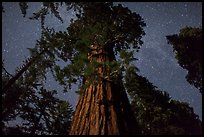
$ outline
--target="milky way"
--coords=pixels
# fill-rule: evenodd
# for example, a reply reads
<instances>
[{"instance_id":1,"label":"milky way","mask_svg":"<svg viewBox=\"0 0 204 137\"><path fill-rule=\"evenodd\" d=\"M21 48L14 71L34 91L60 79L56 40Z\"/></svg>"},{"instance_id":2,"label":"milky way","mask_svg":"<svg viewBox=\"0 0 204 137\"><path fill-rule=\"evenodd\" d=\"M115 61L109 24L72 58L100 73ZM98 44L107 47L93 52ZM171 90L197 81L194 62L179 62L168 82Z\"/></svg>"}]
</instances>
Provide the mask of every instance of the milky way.
<instances>
[{"instance_id":1,"label":"milky way","mask_svg":"<svg viewBox=\"0 0 204 137\"><path fill-rule=\"evenodd\" d=\"M140 51L134 55L139 59L135 63L140 70L139 74L145 77L156 86L160 89L169 93L172 99L188 102L194 109L195 113L198 114L200 119L202 119L202 96L196 88L188 83L185 78L187 71L183 69L178 65L172 46L167 44L166 35L178 33L181 28L187 26L197 27L202 25L202 3L196 2L128 2L124 2L123 5L129 7L133 11L141 15L147 25L144 29L146 34L143 38L144 43ZM15 74L15 69L21 65L23 60L29 56L27 48L35 46L36 40L40 38L40 22L27 19L33 14L31 13L40 9L40 3L29 3L28 15L24 19L19 8L18 3L9 3L7 2L2 4L6 12L2 14L2 54L6 69L12 74ZM61 24L55 17L49 16L46 19L46 26L53 26L57 30L65 30L69 24L69 20L74 16L72 12L66 12L62 6L60 13L65 23ZM68 99L75 108L77 101L77 96L73 90L65 94L59 91L59 97L66 100ZM50 74L48 74L48 79L46 82L47 89L55 89L62 92L62 88L54 80Z\"/></svg>"}]
</instances>

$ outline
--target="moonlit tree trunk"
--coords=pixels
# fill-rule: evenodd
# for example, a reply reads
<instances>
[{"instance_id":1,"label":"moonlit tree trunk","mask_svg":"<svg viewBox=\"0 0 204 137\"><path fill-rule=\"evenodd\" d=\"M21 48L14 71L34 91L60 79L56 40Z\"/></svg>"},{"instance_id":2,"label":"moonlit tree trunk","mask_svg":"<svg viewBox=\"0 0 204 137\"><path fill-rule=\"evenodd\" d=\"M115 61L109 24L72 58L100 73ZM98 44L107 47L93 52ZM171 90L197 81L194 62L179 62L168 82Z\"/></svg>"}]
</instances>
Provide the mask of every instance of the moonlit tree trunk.
<instances>
[{"instance_id":1,"label":"moonlit tree trunk","mask_svg":"<svg viewBox=\"0 0 204 137\"><path fill-rule=\"evenodd\" d=\"M135 119L131 110L128 98L122 83L122 79L119 79L115 82L111 81L108 67L98 67L97 70L99 77L101 77L98 84L92 84L87 87L79 97L79 98L69 134L72 135L117 135L138 134L139 130ZM97 50L98 47L92 45L92 52L89 53L89 57L90 63L94 57L97 62L104 62L108 60L110 61L115 60L115 57L112 50L106 50L101 49ZM88 82L87 78L84 82ZM103 77L106 76L106 78Z\"/></svg>"}]
</instances>

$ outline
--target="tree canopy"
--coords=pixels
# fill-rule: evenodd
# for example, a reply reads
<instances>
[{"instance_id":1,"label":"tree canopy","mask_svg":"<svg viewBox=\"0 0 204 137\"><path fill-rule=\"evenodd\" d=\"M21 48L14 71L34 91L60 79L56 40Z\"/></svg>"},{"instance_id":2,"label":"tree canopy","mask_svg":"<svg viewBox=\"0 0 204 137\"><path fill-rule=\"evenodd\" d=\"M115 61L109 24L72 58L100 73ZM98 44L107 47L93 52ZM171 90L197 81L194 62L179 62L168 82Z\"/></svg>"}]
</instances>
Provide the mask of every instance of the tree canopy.
<instances>
[{"instance_id":1,"label":"tree canopy","mask_svg":"<svg viewBox=\"0 0 204 137\"><path fill-rule=\"evenodd\" d=\"M110 67L111 74L117 74L113 72L121 73L126 66L134 59L132 50L138 51L143 42L141 39L143 35L145 35L143 28L145 24L143 20L139 14L133 13L127 8L123 8L122 5L115 6L110 2L91 2L86 3L68 3L69 7L74 7L77 9L81 9L76 12L77 19L71 21L71 24L67 27L67 31L61 32L63 31L55 32L55 29L43 27L42 38L38 42L35 49L38 53L44 49L48 49L48 54L55 58L55 59L59 58L64 61L69 63L62 69L56 62L53 65L53 74L60 84L64 85L66 91L68 87L70 88L72 83L81 83L78 87L82 87L82 79L85 77L89 77L90 81L96 81L97 77L94 73L95 73L93 68L100 65L106 65ZM110 52L113 48L114 54L119 54L117 62L113 60L105 62L105 64L101 64L94 61L92 63L88 62L88 54L91 49L90 45L92 45L94 40L101 48L105 48ZM40 17L36 12L32 19L37 19ZM43 5L46 7L46 4Z\"/></svg>"},{"instance_id":2,"label":"tree canopy","mask_svg":"<svg viewBox=\"0 0 204 137\"><path fill-rule=\"evenodd\" d=\"M30 63L31 58L28 58L21 67L16 69L17 75L13 75L9 74L2 63L2 88L8 85L9 81L16 77L23 69L23 72L15 80L12 84L10 84L7 90L2 90L2 132L7 135L14 134L18 134L37 135L46 134L63 135L67 134L67 130L69 129L71 120L72 119L73 111L72 106L66 101L60 99L56 97L58 91L54 90L47 90L44 85L44 81L46 78L46 73L51 66L52 62L48 55L45 52L41 57L34 49L30 49L31 55L35 60L34 62ZM12 123L13 120L21 121L21 124L11 126L8 122ZM29 66L26 69L25 66Z\"/></svg>"},{"instance_id":3,"label":"tree canopy","mask_svg":"<svg viewBox=\"0 0 204 137\"><path fill-rule=\"evenodd\" d=\"M186 103L178 101L171 99L168 93L160 90L151 83L144 77L137 74L135 67L130 67L132 68L127 69L125 78L126 80L125 86L132 100L131 105L134 112L136 118L139 123L141 129L142 134L161 135L198 135L202 134L202 123L194 112L192 108Z\"/></svg>"},{"instance_id":4,"label":"tree canopy","mask_svg":"<svg viewBox=\"0 0 204 137\"><path fill-rule=\"evenodd\" d=\"M193 85L200 90L201 94L202 92L202 28L185 27L180 30L179 34L177 34L166 36L168 43L172 45L174 50L176 53L176 59L177 59L180 66L188 71L188 73L186 76L187 81L191 84Z\"/></svg>"},{"instance_id":5,"label":"tree canopy","mask_svg":"<svg viewBox=\"0 0 204 137\"><path fill-rule=\"evenodd\" d=\"M41 37L37 42L34 48L29 49L31 57L36 58L23 72L7 90L2 92L2 117L2 128L4 134L52 134L65 135L69 129L72 118L73 111L69 102L60 100L56 97L57 91L53 90L48 90L44 87L43 82L46 78L46 72L51 71L57 81L63 86L66 93L73 83L79 85L79 89L83 89L85 85L84 82L87 77L92 85L100 78L95 69L100 66L109 68L110 74L111 82L118 82L119 80L124 80L126 90L129 94L132 100L131 105L135 117L139 124L142 134L160 134L164 135L171 134L202 134L202 126L201 122L188 104L173 100L169 96L167 92L158 89L144 77L137 75L138 69L130 63L136 59L133 52L138 52L143 43L141 39L145 33L143 29L146 25L140 15L119 4L115 5L111 2L42 2L42 8L29 19L40 19L42 27ZM202 30L199 28L186 27L178 34L167 36L168 42L172 44L175 51L179 63L183 68L188 69L187 80L202 92L202 71L201 56ZM49 28L44 25L45 16L50 13L57 17L62 23L63 21L57 9L64 4L67 6L67 10L74 9L76 13L76 19L72 19L70 24L65 31L56 32L53 28ZM110 60L103 62L98 62L94 59L90 63L89 56L92 49L96 50L105 49L104 54L108 54ZM2 86L6 85L13 76L9 74L2 64ZM23 119L23 125L16 127L8 127L6 123L17 118ZM28 6L28 2L20 2L19 5L23 16L26 17ZM66 65L63 68L56 63L60 60L64 61ZM23 71L20 67L16 72ZM24 66L30 61L26 60ZM1 12L5 12L3 6ZM102 78L106 79L107 75ZM13 99L14 94L17 96Z\"/></svg>"}]
</instances>

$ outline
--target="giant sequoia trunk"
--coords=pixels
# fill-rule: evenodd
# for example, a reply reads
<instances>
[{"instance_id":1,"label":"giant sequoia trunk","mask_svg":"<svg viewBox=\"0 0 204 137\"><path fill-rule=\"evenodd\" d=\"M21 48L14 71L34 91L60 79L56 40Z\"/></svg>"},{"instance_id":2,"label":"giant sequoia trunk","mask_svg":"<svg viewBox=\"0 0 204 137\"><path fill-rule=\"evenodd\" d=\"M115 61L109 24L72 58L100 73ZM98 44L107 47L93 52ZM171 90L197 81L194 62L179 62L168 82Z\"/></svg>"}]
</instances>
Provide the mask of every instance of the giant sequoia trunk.
<instances>
[{"instance_id":1,"label":"giant sequoia trunk","mask_svg":"<svg viewBox=\"0 0 204 137\"><path fill-rule=\"evenodd\" d=\"M97 69L98 75L102 78L99 80L99 84L92 84L87 87L80 96L77 104L75 113L69 134L74 135L119 135L134 134L138 134L139 130L135 119L131 110L128 98L123 86L121 78L115 82L111 81L108 67L99 67ZM109 60L109 61L116 60L112 49L107 50L101 49L97 50L98 47L92 45L92 51L89 55L90 63L94 57L97 62L103 62ZM87 78L85 82L89 82ZM103 77L106 76L106 78Z\"/></svg>"}]
</instances>

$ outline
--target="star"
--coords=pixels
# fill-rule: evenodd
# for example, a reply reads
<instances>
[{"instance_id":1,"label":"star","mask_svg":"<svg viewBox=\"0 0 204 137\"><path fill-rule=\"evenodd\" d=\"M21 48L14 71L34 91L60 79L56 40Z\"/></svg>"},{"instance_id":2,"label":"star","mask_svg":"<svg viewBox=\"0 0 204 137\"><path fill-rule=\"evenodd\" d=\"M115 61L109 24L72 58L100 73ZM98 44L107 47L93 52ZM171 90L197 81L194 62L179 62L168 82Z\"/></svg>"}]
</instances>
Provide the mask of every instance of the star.
<instances>
[{"instance_id":1,"label":"star","mask_svg":"<svg viewBox=\"0 0 204 137\"><path fill-rule=\"evenodd\" d=\"M3 51L7 53L10 52L8 50L4 49Z\"/></svg>"},{"instance_id":2,"label":"star","mask_svg":"<svg viewBox=\"0 0 204 137\"><path fill-rule=\"evenodd\" d=\"M130 10L141 15L147 25L144 29L146 34L142 39L144 43L139 52L134 55L140 59L134 64L139 68L141 76L148 77L148 80L153 81L153 84L158 86L159 89L163 89L170 94L173 99L183 100L185 103L189 100L195 100L190 102L190 105L193 106L195 113L198 114L200 119L202 119L202 99L197 93L196 88L187 83L185 77L186 71L180 67L177 62L171 46L167 44L165 36L177 33L183 26L202 26L202 2L180 3L173 2L169 3L159 2L155 3L151 2L124 2L123 5L130 8ZM27 18L23 18L17 3L2 2L6 12L2 14L2 46L3 52L2 59L4 59L10 73L17 68L14 66L19 66L22 62L23 55L29 51L25 48L33 48L37 39L39 39L41 34L41 26L39 21L34 21ZM59 30L65 31L68 26L70 19L76 16L74 11L67 12L65 6L61 11L63 17L66 21L61 25L59 21L52 18L46 18L47 24L51 24ZM62 89L53 78L47 77L46 86L52 89L59 91ZM71 91L70 97L71 103L74 109L77 101L77 95L73 93L77 87ZM41 4L37 4L29 7L31 8L27 11L31 14L40 8ZM64 98L64 94L58 96Z\"/></svg>"}]
</instances>

